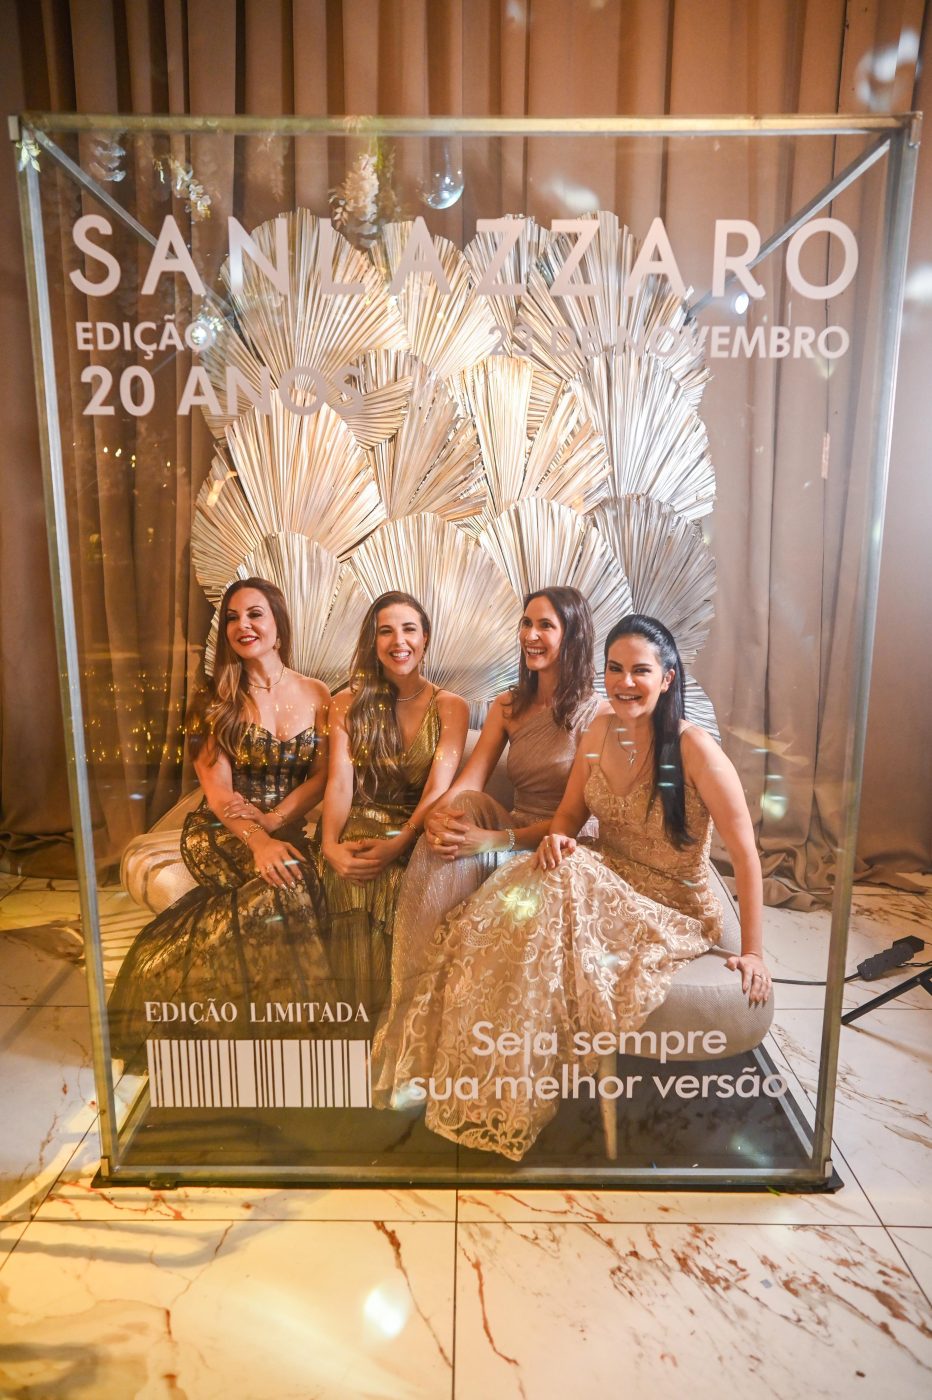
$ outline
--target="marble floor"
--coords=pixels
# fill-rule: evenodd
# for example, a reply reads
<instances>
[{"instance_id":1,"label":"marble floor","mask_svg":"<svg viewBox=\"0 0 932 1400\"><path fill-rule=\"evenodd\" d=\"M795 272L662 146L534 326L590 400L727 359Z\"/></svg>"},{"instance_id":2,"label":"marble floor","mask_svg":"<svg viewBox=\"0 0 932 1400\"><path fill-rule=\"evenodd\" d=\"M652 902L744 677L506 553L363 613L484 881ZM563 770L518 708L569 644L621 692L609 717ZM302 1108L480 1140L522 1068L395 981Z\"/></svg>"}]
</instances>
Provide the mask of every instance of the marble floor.
<instances>
[{"instance_id":1,"label":"marble floor","mask_svg":"<svg viewBox=\"0 0 932 1400\"><path fill-rule=\"evenodd\" d=\"M0 1396L38 1400L281 1400L344 1397L477 1400L638 1397L849 1397L902 1400L928 1393L932 1374L932 1196L929 1170L932 997L915 990L842 1032L835 1138L843 1190L834 1195L536 1190L343 1190L94 1188L99 1146L76 886L0 876L0 1123ZM814 1095L821 1028L820 987L782 984L769 1049L802 1098ZM932 894L863 886L856 890L848 966L907 932L932 939ZM825 976L826 914L767 910L767 942L776 975L805 981ZM117 889L102 896L104 967L111 976L144 915ZM858 1005L886 985L847 983L845 1005Z\"/></svg>"}]
</instances>

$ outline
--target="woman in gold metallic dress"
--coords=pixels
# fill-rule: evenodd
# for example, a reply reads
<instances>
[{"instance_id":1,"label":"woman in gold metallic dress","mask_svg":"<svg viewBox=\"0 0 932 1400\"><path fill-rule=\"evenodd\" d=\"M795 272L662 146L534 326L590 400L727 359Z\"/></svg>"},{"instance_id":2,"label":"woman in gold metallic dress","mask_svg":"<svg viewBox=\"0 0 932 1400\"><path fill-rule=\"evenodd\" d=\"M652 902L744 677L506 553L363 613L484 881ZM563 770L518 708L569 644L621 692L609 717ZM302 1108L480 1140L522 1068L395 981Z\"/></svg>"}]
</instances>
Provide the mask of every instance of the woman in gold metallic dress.
<instances>
[{"instance_id":1,"label":"woman in gold metallic dress","mask_svg":"<svg viewBox=\"0 0 932 1400\"><path fill-rule=\"evenodd\" d=\"M683 669L671 634L653 619L632 614L615 626L607 641L605 683L613 714L598 716L576 756L565 795L535 854L504 866L440 924L434 936L431 965L419 980L404 1021L391 1096L398 1106L426 1100L428 1128L465 1145L520 1160L557 1111L564 1065L591 1077L608 1048L592 1039L636 1030L662 1001L678 968L719 941L722 913L709 882L708 854L713 820L734 862L741 918L742 955L728 959L752 1005L767 1002L771 982L761 954L761 877L753 830L738 775L711 737L683 720ZM596 848L577 846L576 836L590 815L600 822Z\"/></svg>"},{"instance_id":2,"label":"woman in gold metallic dress","mask_svg":"<svg viewBox=\"0 0 932 1400\"><path fill-rule=\"evenodd\" d=\"M449 786L461 759L468 722L468 707L460 697L435 687L422 675L421 666L430 636L430 623L420 602L404 592L388 592L374 601L363 622L353 664L351 689L336 696L331 707L329 774L321 824L319 869L327 901L329 958L343 999L363 1004L371 1021L388 996L393 922L399 884L426 811Z\"/></svg>"},{"instance_id":3,"label":"woman in gold metallic dress","mask_svg":"<svg viewBox=\"0 0 932 1400\"><path fill-rule=\"evenodd\" d=\"M284 598L277 586L255 577L231 584L222 600L213 678L194 700L187 719L188 742L205 799L186 819L181 838L181 857L199 884L141 930L120 970L108 1005L114 1054L135 1062L153 1026L146 1014L156 1003L160 1022L164 1020L163 1002L184 1008L172 1024L186 1035L244 1036L250 1033L250 1002L335 1002L335 991L321 936L321 898L317 873L303 829L307 812L320 801L326 777L326 725L330 695L326 686L289 668L291 628ZM237 1017L215 1022L204 1009L225 1003L234 1005Z\"/></svg>"},{"instance_id":4,"label":"woman in gold metallic dress","mask_svg":"<svg viewBox=\"0 0 932 1400\"><path fill-rule=\"evenodd\" d=\"M598 712L610 708L594 694L594 625L588 601L575 588L554 586L526 595L518 628L520 650L518 684L495 698L470 758L445 794L432 807L401 884L396 912L392 955L391 1004L378 1028L373 1049L373 1081L377 1098L392 1086L399 1034L418 978L425 968L433 931L450 910L469 897L511 852L533 850L547 830L563 794L580 739ZM511 811L483 790L507 745L507 774L513 790Z\"/></svg>"}]
</instances>

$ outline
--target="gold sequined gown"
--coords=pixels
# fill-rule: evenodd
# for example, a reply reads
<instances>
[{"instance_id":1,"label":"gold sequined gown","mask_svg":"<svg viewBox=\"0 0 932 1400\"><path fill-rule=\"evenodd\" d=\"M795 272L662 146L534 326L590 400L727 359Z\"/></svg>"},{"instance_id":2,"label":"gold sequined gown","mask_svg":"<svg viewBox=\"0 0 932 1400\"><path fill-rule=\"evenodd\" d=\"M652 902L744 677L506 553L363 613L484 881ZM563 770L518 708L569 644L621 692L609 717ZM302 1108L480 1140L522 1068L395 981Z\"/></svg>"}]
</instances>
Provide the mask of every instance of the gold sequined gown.
<instances>
[{"instance_id":1,"label":"gold sequined gown","mask_svg":"<svg viewBox=\"0 0 932 1400\"><path fill-rule=\"evenodd\" d=\"M580 1075L596 1073L599 1055L573 1053L576 1032L636 1030L663 1000L678 968L713 945L721 936L722 910L709 885L710 817L696 790L686 787L686 824L696 843L678 851L664 835L661 801L650 802L650 779L623 797L613 792L599 763L594 762L586 786L586 803L600 827L595 848L580 847L552 871L533 870L531 856L508 862L439 925L432 941L432 964L420 978L405 1019L395 1071L392 1099L399 1107L421 1100L426 1089L426 1123L433 1131L460 1143L520 1161L560 1105L527 1092L520 1077L560 1076L561 1065L578 1065ZM488 1044L473 1028L484 1022L490 1037L516 1032L523 1048L515 1053L479 1054ZM448 1082L464 1081L462 1098L442 1098ZM517 1092L495 1081L508 1075L518 1080ZM554 1032L556 1048L543 1040L533 1043L541 1032ZM427 1081L432 1077L437 1097L432 1097Z\"/></svg>"},{"instance_id":2,"label":"gold sequined gown","mask_svg":"<svg viewBox=\"0 0 932 1400\"><path fill-rule=\"evenodd\" d=\"M374 1101L386 1106L394 1083L395 1064L407 1010L419 977L428 964L428 952L436 926L453 908L474 893L497 867L510 858L503 852L486 852L449 862L440 858L423 835L416 844L401 882L395 915L391 968L391 999L374 1038L372 1060ZM507 748L506 770L513 794L513 806L510 812L488 793L468 791L458 794L451 805L477 826L490 831L526 826L552 818L562 798L581 736L593 721L600 701L593 695L579 706L569 729L555 723L551 708L532 711L518 727ZM588 827L581 836L592 834Z\"/></svg>"},{"instance_id":3,"label":"gold sequined gown","mask_svg":"<svg viewBox=\"0 0 932 1400\"><path fill-rule=\"evenodd\" d=\"M390 979L392 934L399 887L410 852L406 853L369 882L354 882L341 877L329 865L317 849L318 868L328 909L328 953L342 999L364 1005L370 1024L387 999ZM387 838L396 833L417 807L429 775L440 735L440 721L435 692L412 742L397 761L396 771L391 780L383 783L370 800L357 791L339 841Z\"/></svg>"},{"instance_id":4,"label":"gold sequined gown","mask_svg":"<svg viewBox=\"0 0 932 1400\"><path fill-rule=\"evenodd\" d=\"M301 819L273 833L304 853L300 883L291 890L273 887L257 876L249 847L221 823L204 801L185 819L181 839L181 857L199 884L145 926L136 938L118 974L108 1005L113 1054L134 1064L154 1026L146 1020L146 1002L169 1002L185 1006L231 1003L237 1008L236 1020L159 1024L158 1035L245 1037L255 1033L249 1011L250 1003L337 1002L336 991L321 934L323 922L320 884ZM254 722L245 730L232 768L233 788L262 810L270 810L310 776L320 742L313 726L284 741ZM308 1034L306 1025L277 1024L275 1034Z\"/></svg>"}]
</instances>

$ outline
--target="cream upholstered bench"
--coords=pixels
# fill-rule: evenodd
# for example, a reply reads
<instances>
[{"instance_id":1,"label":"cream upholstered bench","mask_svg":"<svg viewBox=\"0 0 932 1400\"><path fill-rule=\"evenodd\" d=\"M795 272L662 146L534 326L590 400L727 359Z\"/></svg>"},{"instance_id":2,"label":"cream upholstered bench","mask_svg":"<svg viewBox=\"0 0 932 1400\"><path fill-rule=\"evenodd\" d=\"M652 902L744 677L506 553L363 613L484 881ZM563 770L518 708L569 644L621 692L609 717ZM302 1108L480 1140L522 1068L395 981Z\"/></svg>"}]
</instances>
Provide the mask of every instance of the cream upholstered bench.
<instances>
[{"instance_id":1,"label":"cream upholstered bench","mask_svg":"<svg viewBox=\"0 0 932 1400\"><path fill-rule=\"evenodd\" d=\"M724 966L727 956L740 952L740 927L735 902L715 869L712 880L724 908L724 933L719 946L684 966L676 975L664 1003L652 1013L643 1026L641 1043L646 1058L651 1058L649 1031L658 1043L664 1031L666 1060L696 1060L732 1056L754 1049L768 1032L773 1016L772 999L763 1007L751 1007L741 989L741 978ZM201 794L197 787L165 814L148 833L134 839L125 850L121 866L121 881L133 900L159 913L196 884L180 858L180 834L186 814L198 804ZM508 809L511 804L511 792L501 760L488 785L488 791ZM724 1033L725 1046L716 1057L700 1047L703 1034L715 1030ZM467 754L478 736L476 731L470 731ZM680 1037L686 1043L677 1051Z\"/></svg>"}]
</instances>

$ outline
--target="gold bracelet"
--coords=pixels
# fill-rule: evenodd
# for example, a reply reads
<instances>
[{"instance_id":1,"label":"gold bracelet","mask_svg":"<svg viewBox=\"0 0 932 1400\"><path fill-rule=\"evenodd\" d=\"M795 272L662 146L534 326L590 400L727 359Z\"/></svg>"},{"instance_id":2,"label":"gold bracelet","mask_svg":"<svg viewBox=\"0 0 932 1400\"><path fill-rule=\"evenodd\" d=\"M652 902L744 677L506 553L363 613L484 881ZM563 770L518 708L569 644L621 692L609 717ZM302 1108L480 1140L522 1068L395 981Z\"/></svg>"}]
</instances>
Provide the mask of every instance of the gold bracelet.
<instances>
[{"instance_id":1,"label":"gold bracelet","mask_svg":"<svg viewBox=\"0 0 932 1400\"><path fill-rule=\"evenodd\" d=\"M257 832L264 831L262 825L256 821L250 821L238 835L242 842L248 847L250 846L250 838Z\"/></svg>"},{"instance_id":2,"label":"gold bracelet","mask_svg":"<svg viewBox=\"0 0 932 1400\"><path fill-rule=\"evenodd\" d=\"M285 824L286 819L277 809L273 809L265 815L275 820L274 830L278 830L281 826Z\"/></svg>"}]
</instances>

